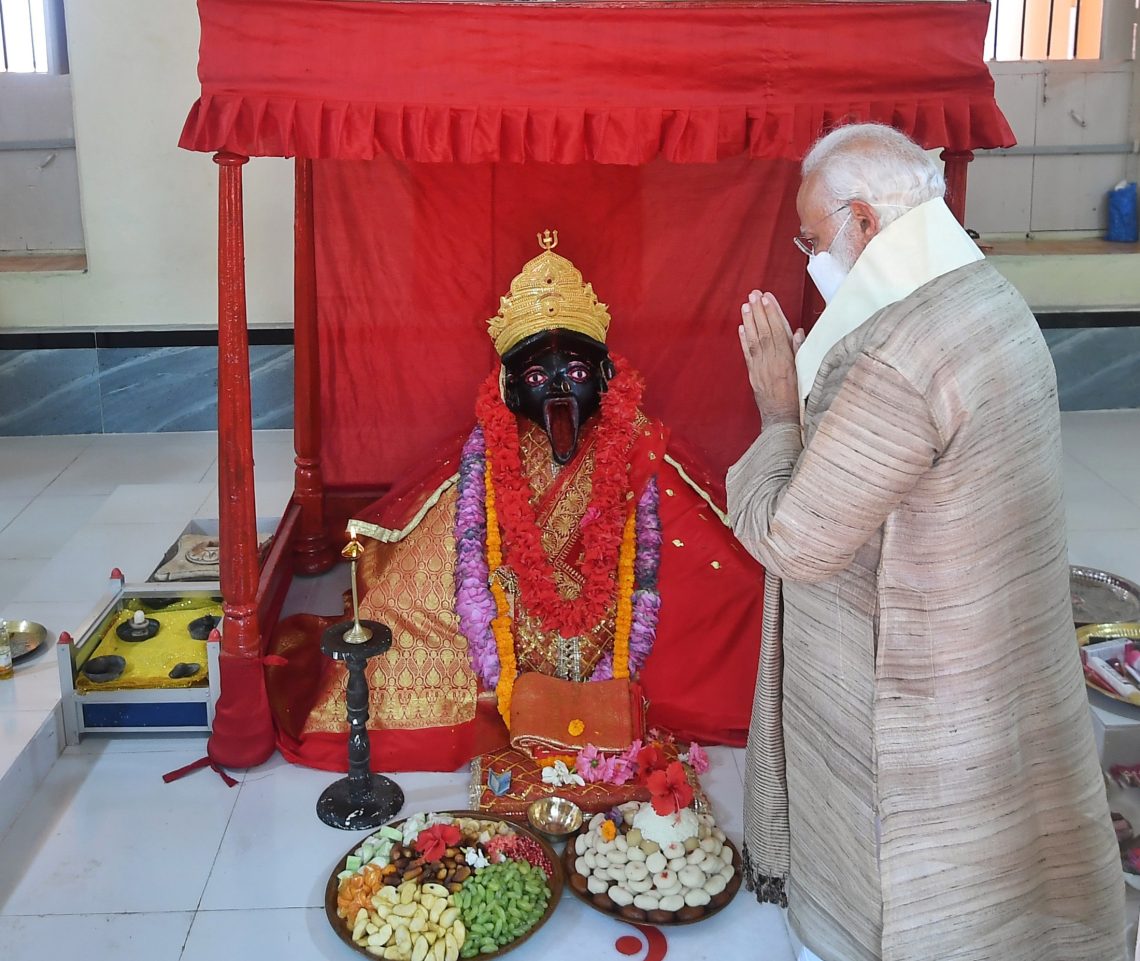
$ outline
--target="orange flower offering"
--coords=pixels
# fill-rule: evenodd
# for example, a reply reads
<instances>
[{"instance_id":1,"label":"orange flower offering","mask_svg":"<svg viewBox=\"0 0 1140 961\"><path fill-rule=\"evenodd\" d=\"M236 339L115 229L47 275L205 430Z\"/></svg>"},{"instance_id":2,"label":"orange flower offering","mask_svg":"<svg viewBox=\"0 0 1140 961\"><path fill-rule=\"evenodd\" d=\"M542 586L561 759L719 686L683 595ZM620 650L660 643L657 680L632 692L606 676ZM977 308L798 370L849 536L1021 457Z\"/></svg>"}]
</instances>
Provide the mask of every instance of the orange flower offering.
<instances>
[{"instance_id":1,"label":"orange flower offering","mask_svg":"<svg viewBox=\"0 0 1140 961\"><path fill-rule=\"evenodd\" d=\"M599 831L602 838L606 841L613 841L617 834L617 829L613 820L605 819L600 826Z\"/></svg>"},{"instance_id":2,"label":"orange flower offering","mask_svg":"<svg viewBox=\"0 0 1140 961\"><path fill-rule=\"evenodd\" d=\"M580 736L585 731L585 726L584 721L578 718L573 718L568 725L568 732L571 736L576 737Z\"/></svg>"}]
</instances>

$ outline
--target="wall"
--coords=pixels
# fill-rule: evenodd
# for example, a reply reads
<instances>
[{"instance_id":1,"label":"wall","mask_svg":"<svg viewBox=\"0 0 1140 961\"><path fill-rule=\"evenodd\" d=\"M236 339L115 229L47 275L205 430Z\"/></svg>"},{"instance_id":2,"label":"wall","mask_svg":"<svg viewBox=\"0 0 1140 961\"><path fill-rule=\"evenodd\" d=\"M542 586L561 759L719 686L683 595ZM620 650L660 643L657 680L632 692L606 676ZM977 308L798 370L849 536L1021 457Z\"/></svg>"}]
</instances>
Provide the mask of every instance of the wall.
<instances>
[{"instance_id":1,"label":"wall","mask_svg":"<svg viewBox=\"0 0 1140 961\"><path fill-rule=\"evenodd\" d=\"M177 331L216 329L216 169L209 157L177 149L182 123L196 96L197 13L191 0L67 0L66 11L87 272L41 274L0 273L0 332L92 332L79 349L47 349L35 339L0 339L0 434L113 430L195 429L212 426L215 374L210 346L178 340ZM1049 65L1051 79L1042 84L1039 65L996 65L998 96L1023 144L1090 143L1089 137L1132 139L1116 127L1127 120L1127 76L1136 84L1134 64L1120 62L1099 79L1086 65ZM1026 158L982 156L972 165L967 218L984 229L1047 230L1066 223L1065 209L1092 227L1095 202L1119 173L1098 160L1077 163L1052 175L1051 186L1032 187L1025 174ZM254 159L245 169L249 322L254 327L291 327L292 163L284 160ZM994 261L1038 309L1140 309L1140 255L1066 256L995 257ZM1140 404L1140 379L1127 394L1116 385L1100 393L1088 375L1102 355L1119 359L1140 350L1128 329L1050 334L1067 403L1084 406ZM267 426L287 423L290 364L288 346L275 341L255 352L255 420ZM169 331L172 340L133 346L99 339L111 331ZM1079 127L1068 115L1069 108L1094 127ZM993 218L1016 203L1017 217ZM1066 140L1050 140L1052 124ZM188 406L183 416L171 413L179 403Z\"/></svg>"},{"instance_id":2,"label":"wall","mask_svg":"<svg viewBox=\"0 0 1140 961\"><path fill-rule=\"evenodd\" d=\"M74 274L0 274L0 330L216 328L216 248L217 172L209 156L178 150L177 142L185 116L198 93L196 74L198 31L196 6L188 0L68 0L65 8L88 271ZM292 164L285 160L255 159L245 168L249 320L252 325L291 325Z\"/></svg>"},{"instance_id":3,"label":"wall","mask_svg":"<svg viewBox=\"0 0 1140 961\"><path fill-rule=\"evenodd\" d=\"M76 153L74 147L53 147L49 149L10 149L11 145L50 142L58 144L73 140L70 76L66 75L0 73L0 149L0 231L0 252L36 250L75 250L83 247Z\"/></svg>"}]
</instances>

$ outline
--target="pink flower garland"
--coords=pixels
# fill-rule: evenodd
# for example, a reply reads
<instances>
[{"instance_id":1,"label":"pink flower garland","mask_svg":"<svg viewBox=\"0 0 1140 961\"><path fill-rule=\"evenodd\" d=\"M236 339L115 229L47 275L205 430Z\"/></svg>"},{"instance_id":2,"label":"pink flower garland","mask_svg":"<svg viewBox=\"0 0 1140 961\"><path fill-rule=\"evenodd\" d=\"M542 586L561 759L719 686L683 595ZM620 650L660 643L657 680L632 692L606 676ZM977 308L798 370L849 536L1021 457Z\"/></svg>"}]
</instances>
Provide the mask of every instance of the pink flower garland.
<instances>
[{"instance_id":1,"label":"pink flower garland","mask_svg":"<svg viewBox=\"0 0 1140 961\"><path fill-rule=\"evenodd\" d=\"M488 587L489 574L486 558L485 452L482 429L477 426L466 441L461 455L455 523L456 559L454 574L456 606L461 632L467 639L472 667L485 689L493 690L498 683L500 668L496 644L491 623L497 612L493 596Z\"/></svg>"}]
</instances>

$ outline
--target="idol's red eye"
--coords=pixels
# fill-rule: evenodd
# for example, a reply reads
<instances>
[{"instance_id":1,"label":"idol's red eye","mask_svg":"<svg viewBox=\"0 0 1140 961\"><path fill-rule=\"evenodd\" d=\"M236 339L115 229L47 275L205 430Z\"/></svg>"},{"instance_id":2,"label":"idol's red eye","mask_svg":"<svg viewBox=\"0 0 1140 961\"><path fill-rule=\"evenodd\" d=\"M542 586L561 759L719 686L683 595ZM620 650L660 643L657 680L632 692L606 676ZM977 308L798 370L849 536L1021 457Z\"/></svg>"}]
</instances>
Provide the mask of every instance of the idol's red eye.
<instances>
[{"instance_id":1,"label":"idol's red eye","mask_svg":"<svg viewBox=\"0 0 1140 961\"><path fill-rule=\"evenodd\" d=\"M525 371L523 377L524 383L530 387L540 387L546 383L548 379L547 373L541 367L533 367Z\"/></svg>"},{"instance_id":2,"label":"idol's red eye","mask_svg":"<svg viewBox=\"0 0 1140 961\"><path fill-rule=\"evenodd\" d=\"M579 362L575 362L570 365L567 370L567 374L570 379L577 383L583 383L589 380L592 375L588 366Z\"/></svg>"}]
</instances>

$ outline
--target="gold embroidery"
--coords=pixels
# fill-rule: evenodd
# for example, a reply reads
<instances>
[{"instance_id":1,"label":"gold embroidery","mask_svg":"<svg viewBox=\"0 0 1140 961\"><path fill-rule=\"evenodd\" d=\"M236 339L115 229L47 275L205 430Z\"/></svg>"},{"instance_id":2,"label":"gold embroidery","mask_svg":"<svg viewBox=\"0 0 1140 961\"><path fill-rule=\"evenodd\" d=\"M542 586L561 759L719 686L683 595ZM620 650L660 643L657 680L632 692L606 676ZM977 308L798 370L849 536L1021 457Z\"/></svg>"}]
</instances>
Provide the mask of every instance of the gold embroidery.
<instances>
[{"instance_id":1,"label":"gold embroidery","mask_svg":"<svg viewBox=\"0 0 1140 961\"><path fill-rule=\"evenodd\" d=\"M476 681L469 664L466 639L460 634L454 607L454 516L456 495L454 488L444 494L437 509L431 511L408 537L397 543L368 543L360 564L361 616L387 624L393 631L393 648L368 663L370 729L400 730L459 724L471 720L475 713ZM328 663L314 708L305 727L305 733L346 731L346 673L341 662Z\"/></svg>"},{"instance_id":2,"label":"gold embroidery","mask_svg":"<svg viewBox=\"0 0 1140 961\"><path fill-rule=\"evenodd\" d=\"M679 539L673 539L672 542L673 546L680 548L684 546L684 542Z\"/></svg>"},{"instance_id":3,"label":"gold embroidery","mask_svg":"<svg viewBox=\"0 0 1140 961\"><path fill-rule=\"evenodd\" d=\"M722 565L719 561L714 560L711 563L712 568L718 570L720 569Z\"/></svg>"}]
</instances>

